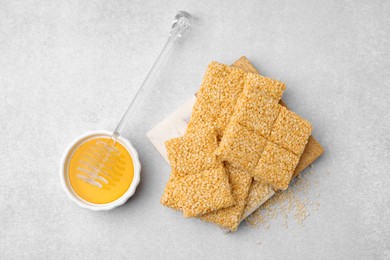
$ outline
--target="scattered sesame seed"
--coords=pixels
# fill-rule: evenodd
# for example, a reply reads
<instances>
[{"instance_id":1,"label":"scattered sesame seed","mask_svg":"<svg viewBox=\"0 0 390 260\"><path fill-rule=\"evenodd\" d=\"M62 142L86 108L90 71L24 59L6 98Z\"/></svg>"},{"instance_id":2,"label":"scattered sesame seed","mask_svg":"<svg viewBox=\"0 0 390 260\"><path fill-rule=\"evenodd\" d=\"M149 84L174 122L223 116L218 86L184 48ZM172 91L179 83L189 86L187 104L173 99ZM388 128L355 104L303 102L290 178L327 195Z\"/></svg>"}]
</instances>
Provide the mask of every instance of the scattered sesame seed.
<instances>
[{"instance_id":1,"label":"scattered sesame seed","mask_svg":"<svg viewBox=\"0 0 390 260\"><path fill-rule=\"evenodd\" d=\"M270 222L281 216L282 226L288 229L288 220L290 216L293 218L298 225L303 226L304 221L312 214L309 211L318 211L320 206L320 202L315 202L309 199L309 196L312 186L307 178L301 175L292 181L288 190L283 191L279 191L246 219L246 223L251 227L259 228L260 227L267 229L270 227Z\"/></svg>"}]
</instances>

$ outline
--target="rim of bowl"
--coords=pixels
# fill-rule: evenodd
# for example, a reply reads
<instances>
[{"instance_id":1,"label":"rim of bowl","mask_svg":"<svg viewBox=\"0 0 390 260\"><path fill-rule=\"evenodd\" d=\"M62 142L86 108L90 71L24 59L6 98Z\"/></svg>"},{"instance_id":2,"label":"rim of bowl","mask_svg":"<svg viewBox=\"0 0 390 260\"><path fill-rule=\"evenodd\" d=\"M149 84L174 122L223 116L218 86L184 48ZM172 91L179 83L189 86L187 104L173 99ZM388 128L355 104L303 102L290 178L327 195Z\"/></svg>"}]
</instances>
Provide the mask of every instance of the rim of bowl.
<instances>
[{"instance_id":1,"label":"rim of bowl","mask_svg":"<svg viewBox=\"0 0 390 260\"><path fill-rule=\"evenodd\" d=\"M110 137L112 134L112 132L104 130L97 130L95 131L90 131L86 133L75 138L67 147L64 154L61 159L60 169L60 173L61 185L67 196L80 207L88 209L95 211L106 210L110 210L123 205L129 198L133 196L140 181L141 164L140 163L137 151L132 145L129 140L121 136L119 136L118 140L125 148L129 153L133 160L134 172L134 176L132 181L127 191L120 197L114 201L104 204L97 204L89 202L80 197L73 189L70 183L69 178L67 172L67 168L69 163L70 157L75 149L85 140L93 138L93 136L97 136Z\"/></svg>"}]
</instances>

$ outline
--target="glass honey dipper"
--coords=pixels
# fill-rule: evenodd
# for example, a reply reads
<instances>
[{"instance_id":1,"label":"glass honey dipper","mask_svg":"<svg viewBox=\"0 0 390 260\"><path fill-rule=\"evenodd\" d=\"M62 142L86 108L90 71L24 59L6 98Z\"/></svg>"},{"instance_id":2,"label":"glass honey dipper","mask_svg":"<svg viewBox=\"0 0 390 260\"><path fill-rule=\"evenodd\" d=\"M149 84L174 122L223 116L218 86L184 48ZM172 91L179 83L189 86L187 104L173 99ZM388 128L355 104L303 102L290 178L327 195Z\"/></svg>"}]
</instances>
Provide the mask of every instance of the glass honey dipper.
<instances>
[{"instance_id":1,"label":"glass honey dipper","mask_svg":"<svg viewBox=\"0 0 390 260\"><path fill-rule=\"evenodd\" d=\"M176 40L182 37L188 30L192 22L192 17L189 13L182 11L178 12L173 21L169 37L164 47L148 73L146 77L136 93L129 106L116 127L111 136L104 141L100 139L88 147L88 148L80 158L77 168L77 178L89 184L102 189L119 178L116 177L122 175L124 170L123 163L124 157L119 150L115 146L125 125L133 115L134 111L146 90L150 86L164 59Z\"/></svg>"}]
</instances>

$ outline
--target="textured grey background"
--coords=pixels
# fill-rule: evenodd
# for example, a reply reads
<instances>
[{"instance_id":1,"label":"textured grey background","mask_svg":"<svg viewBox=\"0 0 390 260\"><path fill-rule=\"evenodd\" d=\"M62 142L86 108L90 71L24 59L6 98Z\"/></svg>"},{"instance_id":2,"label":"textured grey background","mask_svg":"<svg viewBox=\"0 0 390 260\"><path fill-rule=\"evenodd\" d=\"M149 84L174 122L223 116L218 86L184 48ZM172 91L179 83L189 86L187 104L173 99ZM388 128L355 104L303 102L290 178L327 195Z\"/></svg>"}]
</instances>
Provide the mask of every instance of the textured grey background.
<instances>
[{"instance_id":1,"label":"textured grey background","mask_svg":"<svg viewBox=\"0 0 390 260\"><path fill-rule=\"evenodd\" d=\"M268 0L254 1L86 1L56 0L52 1L0 0L0 258L73 259L101 258L134 259L216 258L313 259L359 259L390 258L390 137L389 99L390 95L390 1L272 1ZM235 234L224 234L215 226L192 219L185 219L178 213L159 205L159 201L170 169L145 137L145 133L182 103L197 90L208 62L214 60L229 64L245 54L263 74L280 79L288 85L284 99L290 107L313 123L315 135L327 151L315 165L310 181L320 181L316 191L320 193L321 210L310 216L302 227L292 223L287 230L275 221L268 230L251 228L243 224ZM164 44L173 17L180 8L191 12L196 19L193 29L186 39L174 47L153 85L153 89L142 102L134 122L126 128L125 136L131 140L139 151L143 167L141 183L134 197L124 206L109 212L92 212L79 208L69 200L61 189L58 175L59 161L66 146L77 136L89 130L104 129L112 130Z\"/></svg>"}]
</instances>

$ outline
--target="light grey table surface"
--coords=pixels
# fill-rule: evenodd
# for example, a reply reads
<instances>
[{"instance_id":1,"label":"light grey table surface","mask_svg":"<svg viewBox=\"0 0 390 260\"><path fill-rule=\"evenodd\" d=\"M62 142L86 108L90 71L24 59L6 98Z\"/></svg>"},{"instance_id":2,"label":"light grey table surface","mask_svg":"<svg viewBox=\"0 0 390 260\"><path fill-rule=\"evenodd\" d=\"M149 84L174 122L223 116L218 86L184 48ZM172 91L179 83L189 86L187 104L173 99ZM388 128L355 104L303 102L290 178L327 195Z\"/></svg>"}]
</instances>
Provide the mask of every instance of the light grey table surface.
<instances>
[{"instance_id":1,"label":"light grey table surface","mask_svg":"<svg viewBox=\"0 0 390 260\"><path fill-rule=\"evenodd\" d=\"M200 259L390 259L390 253L390 104L390 1L151 1L58 1L0 1L0 259ZM277 222L272 222L270 229L254 229L244 224L234 234L225 234L215 226L195 219L185 219L179 213L160 205L159 201L169 174L170 168L146 138L145 133L184 102L198 89L208 62L214 60L228 64L245 54L264 75L282 80L288 87L283 99L295 111L312 122L315 136L327 151L315 164L310 180L320 182L315 192L320 192L320 210L314 213L300 226L292 222L287 230ZM141 182L135 195L124 206L108 212L94 212L82 209L69 200L61 189L58 172L60 159L66 147L75 137L90 130L113 129L165 42L173 16L182 8L195 16L193 29L183 41L174 46L150 91L142 102L132 123L127 126L124 136L131 140L139 152L143 166Z\"/></svg>"}]
</instances>

